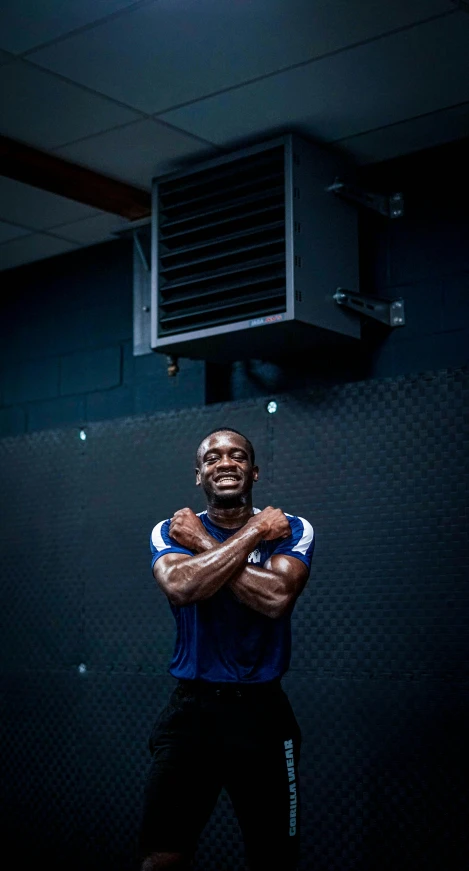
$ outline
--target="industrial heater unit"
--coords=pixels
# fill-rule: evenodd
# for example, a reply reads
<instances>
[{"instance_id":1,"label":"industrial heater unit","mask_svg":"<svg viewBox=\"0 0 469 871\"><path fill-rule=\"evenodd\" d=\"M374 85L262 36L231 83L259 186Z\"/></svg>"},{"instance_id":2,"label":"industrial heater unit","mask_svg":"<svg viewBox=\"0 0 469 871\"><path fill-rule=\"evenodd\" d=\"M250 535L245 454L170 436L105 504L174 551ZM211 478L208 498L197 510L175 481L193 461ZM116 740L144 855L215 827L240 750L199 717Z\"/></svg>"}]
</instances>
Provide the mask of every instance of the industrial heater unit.
<instances>
[{"instance_id":1,"label":"industrial heater unit","mask_svg":"<svg viewBox=\"0 0 469 871\"><path fill-rule=\"evenodd\" d=\"M336 303L338 287L358 289L358 242L356 205L333 196L327 189L345 171L341 158L290 134L272 141L244 149L153 181L151 295L151 349L168 355L222 361L250 358L271 359L298 354L340 337L361 338L361 317Z\"/></svg>"}]
</instances>

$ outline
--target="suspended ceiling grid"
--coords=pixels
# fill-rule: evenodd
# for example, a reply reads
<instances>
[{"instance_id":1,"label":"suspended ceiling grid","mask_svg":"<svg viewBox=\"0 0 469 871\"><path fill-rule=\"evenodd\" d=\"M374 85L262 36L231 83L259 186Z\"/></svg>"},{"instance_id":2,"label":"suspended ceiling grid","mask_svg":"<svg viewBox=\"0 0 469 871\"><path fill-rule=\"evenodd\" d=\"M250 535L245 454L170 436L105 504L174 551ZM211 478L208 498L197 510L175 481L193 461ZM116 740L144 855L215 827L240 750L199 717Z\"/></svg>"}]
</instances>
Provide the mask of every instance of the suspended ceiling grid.
<instances>
[{"instance_id":1,"label":"suspended ceiling grid","mask_svg":"<svg viewBox=\"0 0 469 871\"><path fill-rule=\"evenodd\" d=\"M0 134L147 191L153 177L285 131L294 131L313 140L338 147L362 165L469 136L469 16L461 4L448 0L393 0L392 4L366 0L143 0L79 0L6 0L0 10ZM0 269L5 269L112 238L113 233L130 225L126 219L3 176L0 180Z\"/></svg>"}]
</instances>

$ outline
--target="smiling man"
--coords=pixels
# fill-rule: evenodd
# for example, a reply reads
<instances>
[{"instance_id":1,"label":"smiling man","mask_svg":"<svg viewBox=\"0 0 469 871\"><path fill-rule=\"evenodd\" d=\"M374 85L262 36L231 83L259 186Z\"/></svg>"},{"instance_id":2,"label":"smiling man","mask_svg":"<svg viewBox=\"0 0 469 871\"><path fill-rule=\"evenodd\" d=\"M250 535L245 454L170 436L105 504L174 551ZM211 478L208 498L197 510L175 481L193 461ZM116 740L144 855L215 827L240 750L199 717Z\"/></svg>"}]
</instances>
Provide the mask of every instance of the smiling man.
<instances>
[{"instance_id":1,"label":"smiling man","mask_svg":"<svg viewBox=\"0 0 469 871\"><path fill-rule=\"evenodd\" d=\"M179 682L155 724L150 740L152 760L146 787L141 832L142 871L188 870L199 837L215 805L222 787L228 792L241 827L250 871L292 871L297 867L299 832L298 767L301 733L280 681L289 666L291 643L290 618L295 602L308 578L314 544L314 532L308 521L269 506L261 510L252 507L252 489L259 476L252 443L236 430L225 428L210 432L198 446L196 462L196 484L204 489L208 509L197 515L187 506L154 527L151 538L152 566L155 579L167 597L177 623L176 644L169 671Z\"/></svg>"}]
</instances>

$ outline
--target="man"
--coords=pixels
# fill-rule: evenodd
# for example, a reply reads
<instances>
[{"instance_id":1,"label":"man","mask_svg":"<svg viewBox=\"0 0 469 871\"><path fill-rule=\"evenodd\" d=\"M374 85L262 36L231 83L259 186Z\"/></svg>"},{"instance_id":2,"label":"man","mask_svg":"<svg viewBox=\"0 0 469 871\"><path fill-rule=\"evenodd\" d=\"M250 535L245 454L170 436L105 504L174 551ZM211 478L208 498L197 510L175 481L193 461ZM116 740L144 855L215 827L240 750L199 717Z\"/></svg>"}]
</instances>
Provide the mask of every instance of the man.
<instances>
[{"instance_id":1,"label":"man","mask_svg":"<svg viewBox=\"0 0 469 871\"><path fill-rule=\"evenodd\" d=\"M176 620L177 636L170 672L179 682L168 704L156 722L149 742L153 758L146 787L141 833L142 871L187 870L201 833L224 785L229 795L242 830L250 871L293 871L297 864L299 829L298 765L301 734L280 681L290 662L290 614L308 578L314 542L313 529L307 521L269 506L261 511L252 506L252 489L259 476L251 442L236 430L225 428L211 432L200 444L197 453L196 484L205 490L207 510L199 515L184 507L152 530L151 542L153 574L169 601Z\"/></svg>"}]
</instances>

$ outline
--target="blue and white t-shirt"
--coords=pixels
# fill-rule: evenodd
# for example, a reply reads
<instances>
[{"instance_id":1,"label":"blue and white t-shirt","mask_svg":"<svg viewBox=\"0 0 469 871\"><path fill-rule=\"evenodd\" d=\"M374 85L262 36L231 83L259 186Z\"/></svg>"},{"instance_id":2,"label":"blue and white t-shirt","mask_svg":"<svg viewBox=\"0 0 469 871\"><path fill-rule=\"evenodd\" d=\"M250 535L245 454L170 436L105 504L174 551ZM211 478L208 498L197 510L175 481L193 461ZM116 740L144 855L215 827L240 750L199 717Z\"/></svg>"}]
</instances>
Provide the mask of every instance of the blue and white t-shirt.
<instances>
[{"instance_id":1,"label":"blue and white t-shirt","mask_svg":"<svg viewBox=\"0 0 469 871\"><path fill-rule=\"evenodd\" d=\"M281 677L288 669L291 651L290 611L275 619L265 616L239 601L229 586L223 586L210 598L182 606L170 605L176 621L177 632L174 652L169 671L177 679L200 679L215 682L266 682ZM260 542L248 557L248 563L262 567L273 554L282 554L300 559L309 570L314 548L314 531L308 520L286 513L292 532L288 538ZM195 554L182 546L169 535L170 518L155 525L151 535L152 567L159 558L169 553ZM206 511L198 515L210 535L219 542L223 542L239 530L217 527L209 518Z\"/></svg>"}]
</instances>

